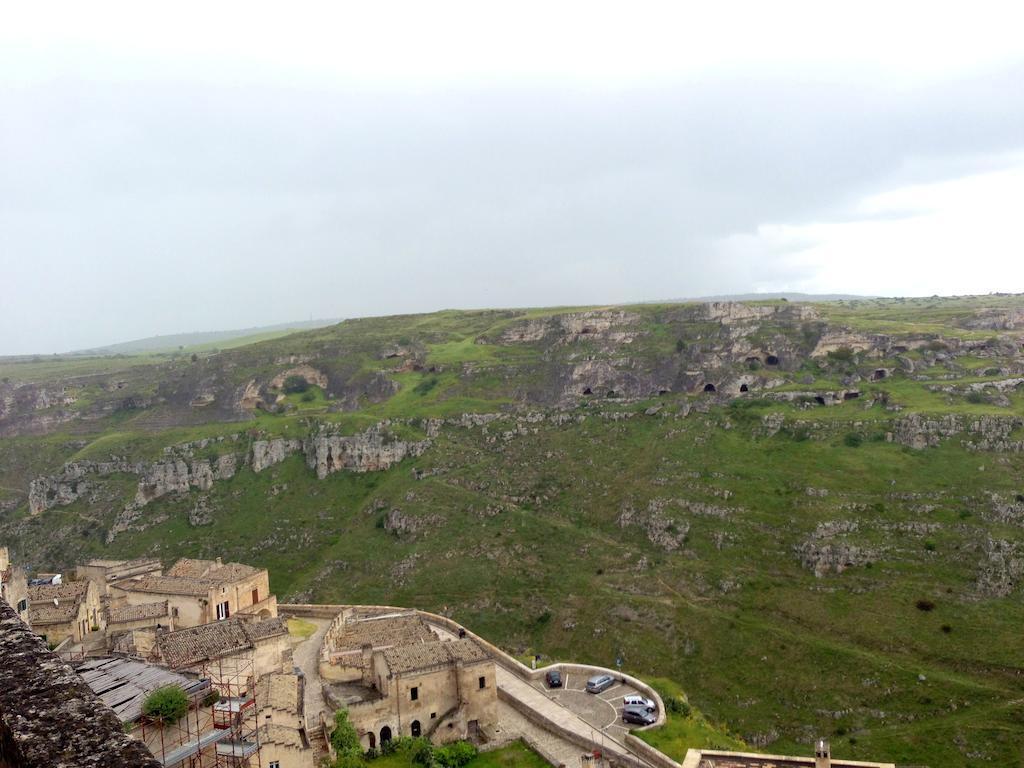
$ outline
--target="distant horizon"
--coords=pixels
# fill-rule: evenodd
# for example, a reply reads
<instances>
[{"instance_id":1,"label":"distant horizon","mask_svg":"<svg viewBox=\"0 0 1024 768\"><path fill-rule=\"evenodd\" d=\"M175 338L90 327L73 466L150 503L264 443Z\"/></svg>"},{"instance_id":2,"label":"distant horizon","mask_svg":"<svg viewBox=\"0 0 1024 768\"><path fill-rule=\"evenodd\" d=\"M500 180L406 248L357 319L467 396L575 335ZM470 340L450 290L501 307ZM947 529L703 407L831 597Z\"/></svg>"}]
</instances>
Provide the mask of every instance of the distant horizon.
<instances>
[{"instance_id":1,"label":"distant horizon","mask_svg":"<svg viewBox=\"0 0 1024 768\"><path fill-rule=\"evenodd\" d=\"M1024 291L995 291L986 293L913 295L895 296L829 293L813 294L796 291L762 292L651 299L647 300L603 303L506 306L444 307L418 312L393 312L345 317L325 318L223 329L170 332L132 338L86 348L57 352L0 353L0 359L31 359L41 357L139 355L143 352L120 352L115 349L147 342L191 336L224 336L224 341L273 332L293 329L297 332L314 329L352 320L414 315L428 315L446 311L473 312L531 310L583 307L618 307L651 304L731 301L740 302L786 299L815 303L835 301L949 299L982 298L988 296L1005 296L1024 295ZM172 351L170 346L149 352ZM203 343L211 343L216 340L207 340Z\"/></svg>"}]
</instances>

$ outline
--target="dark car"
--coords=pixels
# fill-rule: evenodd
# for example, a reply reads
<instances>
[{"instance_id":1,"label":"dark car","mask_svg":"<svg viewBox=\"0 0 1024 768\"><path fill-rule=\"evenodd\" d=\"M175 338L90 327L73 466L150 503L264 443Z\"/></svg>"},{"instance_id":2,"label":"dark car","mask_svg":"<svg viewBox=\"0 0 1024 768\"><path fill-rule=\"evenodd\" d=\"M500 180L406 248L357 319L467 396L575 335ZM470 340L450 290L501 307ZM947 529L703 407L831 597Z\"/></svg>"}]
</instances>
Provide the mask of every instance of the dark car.
<instances>
[{"instance_id":1,"label":"dark car","mask_svg":"<svg viewBox=\"0 0 1024 768\"><path fill-rule=\"evenodd\" d=\"M545 677L548 687L553 688L560 688L563 684L559 670L550 670L546 673Z\"/></svg>"},{"instance_id":2,"label":"dark car","mask_svg":"<svg viewBox=\"0 0 1024 768\"><path fill-rule=\"evenodd\" d=\"M657 720L657 716L644 707L624 707L622 714L622 721L626 723L631 723L641 725L653 725Z\"/></svg>"}]
</instances>

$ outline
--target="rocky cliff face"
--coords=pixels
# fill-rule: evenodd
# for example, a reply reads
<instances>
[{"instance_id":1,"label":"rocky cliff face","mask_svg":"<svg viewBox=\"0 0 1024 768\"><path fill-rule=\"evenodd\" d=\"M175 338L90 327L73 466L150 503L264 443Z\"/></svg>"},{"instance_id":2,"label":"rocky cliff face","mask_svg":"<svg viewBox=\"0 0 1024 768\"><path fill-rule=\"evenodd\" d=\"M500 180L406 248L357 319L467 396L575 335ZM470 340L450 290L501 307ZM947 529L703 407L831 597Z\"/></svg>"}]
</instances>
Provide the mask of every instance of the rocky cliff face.
<instances>
[{"instance_id":1,"label":"rocky cliff face","mask_svg":"<svg viewBox=\"0 0 1024 768\"><path fill-rule=\"evenodd\" d=\"M401 461L408 456L420 456L430 445L430 440L411 442L395 439L386 431L386 422L369 429L361 435L349 436L322 434L307 439L305 446L307 465L316 472L318 478L322 479L334 472L343 470L358 472L377 471L386 469Z\"/></svg>"}]
</instances>

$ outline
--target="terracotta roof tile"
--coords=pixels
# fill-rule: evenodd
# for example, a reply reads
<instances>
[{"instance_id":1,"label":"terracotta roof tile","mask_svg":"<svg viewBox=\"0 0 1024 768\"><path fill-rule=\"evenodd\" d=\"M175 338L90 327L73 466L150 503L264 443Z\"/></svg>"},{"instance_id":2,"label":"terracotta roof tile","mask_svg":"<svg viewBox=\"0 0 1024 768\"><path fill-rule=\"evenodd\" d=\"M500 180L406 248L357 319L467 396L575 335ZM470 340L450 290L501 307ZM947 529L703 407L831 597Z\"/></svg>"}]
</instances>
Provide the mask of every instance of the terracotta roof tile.
<instances>
[{"instance_id":1,"label":"terracotta roof tile","mask_svg":"<svg viewBox=\"0 0 1024 768\"><path fill-rule=\"evenodd\" d=\"M151 619L157 619L169 616L167 600L158 602L148 603L139 605L118 607L109 609L108 622L112 624Z\"/></svg>"},{"instance_id":2,"label":"terracotta roof tile","mask_svg":"<svg viewBox=\"0 0 1024 768\"><path fill-rule=\"evenodd\" d=\"M472 663L486 661L489 657L482 649L470 640L464 639L455 641L442 641L394 647L383 651L384 659L391 674L404 674L410 672L453 664L457 661Z\"/></svg>"}]
</instances>

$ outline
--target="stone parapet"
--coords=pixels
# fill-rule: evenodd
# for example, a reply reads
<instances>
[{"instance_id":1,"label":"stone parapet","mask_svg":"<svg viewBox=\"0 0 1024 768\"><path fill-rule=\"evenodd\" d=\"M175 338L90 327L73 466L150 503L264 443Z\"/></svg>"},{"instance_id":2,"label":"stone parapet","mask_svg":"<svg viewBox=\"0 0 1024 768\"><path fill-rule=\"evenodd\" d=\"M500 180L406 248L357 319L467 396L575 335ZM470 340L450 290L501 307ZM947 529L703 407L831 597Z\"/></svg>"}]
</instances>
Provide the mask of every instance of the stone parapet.
<instances>
[{"instance_id":1,"label":"stone parapet","mask_svg":"<svg viewBox=\"0 0 1024 768\"><path fill-rule=\"evenodd\" d=\"M118 766L122 768L160 768L160 764L142 744L126 734L117 716L97 697L80 677L47 648L45 642L31 631L5 601L0 600L0 765L16 768L70 768Z\"/></svg>"}]
</instances>

